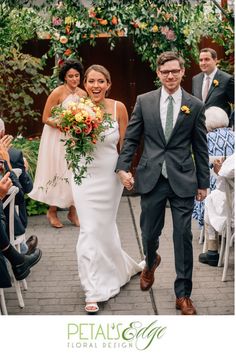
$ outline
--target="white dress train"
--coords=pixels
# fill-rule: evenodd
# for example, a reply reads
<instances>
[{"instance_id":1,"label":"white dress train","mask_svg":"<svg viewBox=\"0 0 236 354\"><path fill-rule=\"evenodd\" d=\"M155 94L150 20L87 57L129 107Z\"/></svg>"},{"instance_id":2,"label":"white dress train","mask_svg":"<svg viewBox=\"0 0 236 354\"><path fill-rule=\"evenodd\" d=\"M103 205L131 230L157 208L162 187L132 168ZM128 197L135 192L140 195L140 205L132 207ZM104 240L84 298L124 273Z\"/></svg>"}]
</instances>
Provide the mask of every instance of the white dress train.
<instances>
[{"instance_id":1,"label":"white dress train","mask_svg":"<svg viewBox=\"0 0 236 354\"><path fill-rule=\"evenodd\" d=\"M64 133L60 132L59 129L53 128L46 124L45 123L43 130L40 143L39 152L35 177L33 190L29 193L29 197L35 200L46 203L46 204L63 208L67 208L74 204L71 185L72 172L68 169L65 157L65 150L64 143L60 140L65 138ZM67 106L69 102L79 102L80 97L77 95L70 94L62 103L63 108Z\"/></svg>"},{"instance_id":2,"label":"white dress train","mask_svg":"<svg viewBox=\"0 0 236 354\"><path fill-rule=\"evenodd\" d=\"M104 141L97 143L94 153L94 159L88 167L88 172L86 178L82 180L82 185L77 185L72 179L72 190L75 204L80 220L80 232L77 247L77 252L79 276L86 298L86 302L101 302L107 300L120 292L120 288L129 281L131 277L142 270L142 266L137 263L122 249L118 231L116 224L116 217L123 189L123 187L116 173L114 172L118 156L117 150L117 146L119 139L119 128L116 119L116 102L115 102L113 127L106 130Z\"/></svg>"}]
</instances>

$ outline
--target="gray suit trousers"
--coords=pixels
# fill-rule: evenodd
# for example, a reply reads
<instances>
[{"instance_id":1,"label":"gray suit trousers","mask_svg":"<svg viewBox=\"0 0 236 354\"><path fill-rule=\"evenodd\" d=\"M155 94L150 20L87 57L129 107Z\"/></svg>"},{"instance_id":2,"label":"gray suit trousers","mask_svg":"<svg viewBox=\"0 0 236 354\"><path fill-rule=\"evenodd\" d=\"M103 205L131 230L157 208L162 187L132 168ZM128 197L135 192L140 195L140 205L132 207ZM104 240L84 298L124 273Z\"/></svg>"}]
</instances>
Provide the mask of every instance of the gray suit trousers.
<instances>
[{"instance_id":1,"label":"gray suit trousers","mask_svg":"<svg viewBox=\"0 0 236 354\"><path fill-rule=\"evenodd\" d=\"M142 242L147 265L150 270L156 258L156 252L159 246L159 238L163 229L165 220L165 209L167 200L169 200L172 215L173 225L173 235L175 262L176 276L175 284L174 285L176 297L190 296L192 289L192 276L193 262L192 239L191 225L193 208L194 206L194 197L182 198L178 197L173 191L167 179L162 176L161 175L156 185L152 191L146 194L141 195L141 215L140 224L142 232Z\"/></svg>"}]
</instances>

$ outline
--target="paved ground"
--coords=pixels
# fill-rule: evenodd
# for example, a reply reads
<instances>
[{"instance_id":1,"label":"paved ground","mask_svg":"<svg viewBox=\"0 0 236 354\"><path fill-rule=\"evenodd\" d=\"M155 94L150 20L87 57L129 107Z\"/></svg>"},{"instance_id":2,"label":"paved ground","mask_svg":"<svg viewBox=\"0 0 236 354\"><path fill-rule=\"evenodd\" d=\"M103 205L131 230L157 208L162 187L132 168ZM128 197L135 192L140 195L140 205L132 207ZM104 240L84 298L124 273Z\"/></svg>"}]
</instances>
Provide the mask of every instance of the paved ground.
<instances>
[{"instance_id":1,"label":"paved ground","mask_svg":"<svg viewBox=\"0 0 236 354\"><path fill-rule=\"evenodd\" d=\"M35 266L27 279L28 290L23 292L25 304L25 309L19 309L14 287L5 290L6 301L9 315L84 315L84 297L78 277L75 247L78 238L79 228L72 226L66 218L66 211L60 211L60 218L65 223L65 227L59 230L51 228L44 216L30 217L27 235L37 234L43 254L42 260ZM155 282L150 292L142 292L139 288L139 276L133 277L129 284L125 285L117 296L100 305L100 315L177 315L181 314L175 308L175 299L173 289L173 283L175 278L174 267L170 209L166 208L166 222L161 239L160 253L162 257L162 262L155 274ZM198 242L199 231L195 222L193 220L194 248L194 271L193 280L194 284L192 298L197 309L199 315L234 315L234 251L231 250L230 262L226 282L221 282L222 268L210 267L199 263L197 259L202 247ZM142 260L142 253L140 244L139 214L140 212L139 197L122 197L118 215L118 226L123 247L132 257L138 261Z\"/></svg>"}]
</instances>

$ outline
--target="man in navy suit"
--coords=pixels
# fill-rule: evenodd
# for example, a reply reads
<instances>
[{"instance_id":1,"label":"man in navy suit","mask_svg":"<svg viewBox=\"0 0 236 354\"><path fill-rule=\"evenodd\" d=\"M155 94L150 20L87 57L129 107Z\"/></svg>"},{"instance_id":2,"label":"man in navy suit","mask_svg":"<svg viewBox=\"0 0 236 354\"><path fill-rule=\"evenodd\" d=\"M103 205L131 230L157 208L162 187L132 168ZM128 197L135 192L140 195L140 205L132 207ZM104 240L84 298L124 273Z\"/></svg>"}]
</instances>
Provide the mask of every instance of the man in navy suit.
<instances>
[{"instance_id":1,"label":"man in navy suit","mask_svg":"<svg viewBox=\"0 0 236 354\"><path fill-rule=\"evenodd\" d=\"M233 76L218 69L217 66L217 54L215 50L211 48L205 48L200 50L199 65L202 72L192 78L192 94L196 97L203 101L206 109L212 106L216 106L222 108L227 114L229 118L231 113L231 108L230 104L234 104L234 80Z\"/></svg>"},{"instance_id":2,"label":"man in navy suit","mask_svg":"<svg viewBox=\"0 0 236 354\"><path fill-rule=\"evenodd\" d=\"M129 171L133 156L142 136L144 144L143 152L135 174L135 189L141 196L141 217L140 222L146 265L140 276L140 286L143 291L149 290L154 281L154 273L161 260L160 255L156 253L159 246L159 239L164 225L166 203L169 199L173 222L173 236L175 257L176 279L174 284L176 299L176 308L181 310L182 315L196 315L196 310L191 300L193 259L191 221L195 195L199 201L206 197L209 181L208 152L207 146L204 107L200 100L194 97L181 88L180 84L185 71L183 59L173 52L163 52L157 60L157 75L162 84L161 88L138 96L126 133L124 144L117 162L116 170L124 186L128 189L132 189L134 182L132 175Z\"/></svg>"}]
</instances>

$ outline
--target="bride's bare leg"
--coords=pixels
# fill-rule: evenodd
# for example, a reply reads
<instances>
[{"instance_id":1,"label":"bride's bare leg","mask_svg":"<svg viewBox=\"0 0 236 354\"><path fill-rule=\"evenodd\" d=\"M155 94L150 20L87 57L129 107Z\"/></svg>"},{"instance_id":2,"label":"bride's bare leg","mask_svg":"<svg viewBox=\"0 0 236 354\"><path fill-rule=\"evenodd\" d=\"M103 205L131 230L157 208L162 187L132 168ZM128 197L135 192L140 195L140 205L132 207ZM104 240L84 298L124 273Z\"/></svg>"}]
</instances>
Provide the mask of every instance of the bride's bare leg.
<instances>
[{"instance_id":1,"label":"bride's bare leg","mask_svg":"<svg viewBox=\"0 0 236 354\"><path fill-rule=\"evenodd\" d=\"M50 206L47 212L47 217L52 227L58 228L62 228L64 226L60 221L57 216L57 207L55 206Z\"/></svg>"},{"instance_id":2,"label":"bride's bare leg","mask_svg":"<svg viewBox=\"0 0 236 354\"><path fill-rule=\"evenodd\" d=\"M71 205L73 206L70 206L69 211L67 216L68 218L74 225L79 227L80 225L79 218L78 218L75 206Z\"/></svg>"}]
</instances>

